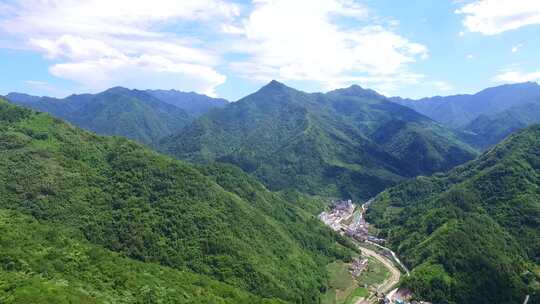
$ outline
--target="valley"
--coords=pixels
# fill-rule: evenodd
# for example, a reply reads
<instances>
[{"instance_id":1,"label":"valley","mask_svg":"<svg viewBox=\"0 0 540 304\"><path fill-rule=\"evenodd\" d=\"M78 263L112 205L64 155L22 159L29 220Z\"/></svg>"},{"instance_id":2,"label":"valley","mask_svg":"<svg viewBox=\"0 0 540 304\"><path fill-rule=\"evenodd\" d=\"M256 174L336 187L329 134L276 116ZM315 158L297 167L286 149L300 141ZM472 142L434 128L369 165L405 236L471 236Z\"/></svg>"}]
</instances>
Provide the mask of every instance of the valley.
<instances>
[{"instance_id":1,"label":"valley","mask_svg":"<svg viewBox=\"0 0 540 304\"><path fill-rule=\"evenodd\" d=\"M0 304L540 304L540 38L540 0L151 0L0 0Z\"/></svg>"},{"instance_id":2,"label":"valley","mask_svg":"<svg viewBox=\"0 0 540 304\"><path fill-rule=\"evenodd\" d=\"M365 219L365 214L374 199L370 199L359 207L350 200L334 202L331 205L330 209L319 214L319 219L333 230L350 238L361 252L361 256L356 258L366 262L372 259L379 263L386 269L388 275L368 286L368 295L364 297L359 297L353 302L357 304L378 303L385 300L389 303L409 303L400 295L409 293L404 290L398 290L398 284L402 275L409 275L409 271L401 262L394 252L387 248L381 245L384 240L370 234L370 225ZM351 271L356 279L360 282L364 281L364 277L370 275L365 273L369 264L361 269L358 273L354 273L356 269Z\"/></svg>"},{"instance_id":3,"label":"valley","mask_svg":"<svg viewBox=\"0 0 540 304\"><path fill-rule=\"evenodd\" d=\"M0 215L6 219L0 237L0 300L12 304L16 298L95 303L147 297L150 301L183 295L180 303L198 303L203 299L215 299L219 303L321 303L325 304L412 303L428 300L437 303L491 303L496 300L537 302L540 283L538 224L538 126L526 127L537 119L535 107L523 106L474 120L475 132L489 132L490 139L482 143L474 140L473 135L440 124L373 91L354 86L325 93L305 93L273 80L255 93L233 103L175 91L132 90L118 87L93 95L75 95L62 100L10 94L19 105L0 99ZM115 262L130 269L126 278L118 267L107 273L103 267ZM352 197L327 204L330 197ZM73 250L82 253L67 263ZM69 286L51 288L66 280ZM44 248L54 248L53 253L44 255ZM481 154L474 147L489 147ZM51 116L27 108L50 112ZM79 127L109 136L100 136ZM161 273L171 281L164 283ZM30 227L20 226L28 220Z\"/></svg>"}]
</instances>

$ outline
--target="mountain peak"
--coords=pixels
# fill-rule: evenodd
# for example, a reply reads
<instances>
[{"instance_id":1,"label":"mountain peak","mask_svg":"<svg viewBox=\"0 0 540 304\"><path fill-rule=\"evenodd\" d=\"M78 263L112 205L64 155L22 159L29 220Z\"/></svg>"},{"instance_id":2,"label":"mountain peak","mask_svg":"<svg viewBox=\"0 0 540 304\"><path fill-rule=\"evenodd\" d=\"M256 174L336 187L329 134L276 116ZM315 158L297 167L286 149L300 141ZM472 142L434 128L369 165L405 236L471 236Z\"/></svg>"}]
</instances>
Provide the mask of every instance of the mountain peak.
<instances>
[{"instance_id":1,"label":"mountain peak","mask_svg":"<svg viewBox=\"0 0 540 304\"><path fill-rule=\"evenodd\" d=\"M131 92L131 90L127 88L120 86L114 86L116 87L112 87L104 91L103 93L122 93Z\"/></svg>"},{"instance_id":2,"label":"mountain peak","mask_svg":"<svg viewBox=\"0 0 540 304\"><path fill-rule=\"evenodd\" d=\"M284 86L284 84L278 81L273 79L274 80L271 80L268 84L268 85L279 86Z\"/></svg>"},{"instance_id":3,"label":"mountain peak","mask_svg":"<svg viewBox=\"0 0 540 304\"><path fill-rule=\"evenodd\" d=\"M365 89L358 85L354 84L346 88L338 89L329 92L329 94L339 94L348 96L361 97L382 98L384 98L384 96L373 90L369 89Z\"/></svg>"},{"instance_id":4,"label":"mountain peak","mask_svg":"<svg viewBox=\"0 0 540 304\"><path fill-rule=\"evenodd\" d=\"M362 88L362 87L356 84L352 84L354 85L348 86L350 87L343 89L351 93L364 93L368 91L373 91L371 90Z\"/></svg>"},{"instance_id":5,"label":"mountain peak","mask_svg":"<svg viewBox=\"0 0 540 304\"><path fill-rule=\"evenodd\" d=\"M288 89L288 87L284 84L275 80L273 80L271 81L260 89L260 91L268 91L281 90Z\"/></svg>"},{"instance_id":6,"label":"mountain peak","mask_svg":"<svg viewBox=\"0 0 540 304\"><path fill-rule=\"evenodd\" d=\"M42 98L41 97L29 95L29 94L15 92L11 92L4 97L8 100L10 100L15 102L26 103L33 103L38 101Z\"/></svg>"}]
</instances>

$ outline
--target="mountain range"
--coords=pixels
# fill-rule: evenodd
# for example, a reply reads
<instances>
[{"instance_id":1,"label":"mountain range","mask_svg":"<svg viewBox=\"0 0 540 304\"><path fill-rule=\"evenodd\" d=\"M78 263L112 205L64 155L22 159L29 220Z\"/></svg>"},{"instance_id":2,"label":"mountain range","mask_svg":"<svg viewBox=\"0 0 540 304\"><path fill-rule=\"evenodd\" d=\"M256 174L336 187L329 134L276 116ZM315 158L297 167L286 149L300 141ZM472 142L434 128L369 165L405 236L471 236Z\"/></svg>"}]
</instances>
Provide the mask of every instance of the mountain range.
<instances>
[{"instance_id":1,"label":"mountain range","mask_svg":"<svg viewBox=\"0 0 540 304\"><path fill-rule=\"evenodd\" d=\"M533 82L527 82L525 83L511 84L488 88L472 95L468 94L445 96L440 96L418 99L420 100L405 99L397 97L391 98L391 100L398 103L412 108L416 111L425 115L439 122L454 128L460 128L465 126L481 115L490 115L504 111L512 107L519 106L540 99L540 85Z\"/></svg>"},{"instance_id":2,"label":"mountain range","mask_svg":"<svg viewBox=\"0 0 540 304\"><path fill-rule=\"evenodd\" d=\"M88 130L104 135L114 135L123 136L157 148L160 141L167 137L178 135L183 128L189 125L196 119L211 110L223 108L230 104L226 99L214 98L192 92L183 92L175 90L132 90L116 87L97 94L72 95L62 99L47 97L40 97L19 93L10 93L5 97L12 102L51 114ZM428 117L450 129L461 141L478 150L486 150L500 141L513 132L535 123L539 123L540 86L536 83L528 82L488 88L477 93L448 96L438 96L416 100L393 97L387 99L410 108ZM385 99L382 95L370 90L364 90L376 98Z\"/></svg>"},{"instance_id":3,"label":"mountain range","mask_svg":"<svg viewBox=\"0 0 540 304\"><path fill-rule=\"evenodd\" d=\"M286 86L276 81L272 81L258 91L226 107L212 111L200 117L177 134L164 139L159 145L161 150L178 158L199 163L218 162L234 164L256 177L272 190L281 190L292 188L311 194L367 199L388 187L413 176L446 170L475 157L475 150L463 143L453 131L410 109L392 102L373 91L354 86L326 93L305 93Z\"/></svg>"},{"instance_id":4,"label":"mountain range","mask_svg":"<svg viewBox=\"0 0 540 304\"><path fill-rule=\"evenodd\" d=\"M439 96L415 100L396 97L390 99L395 102L413 109L452 129L463 132L461 138L472 146L484 150L496 144L514 131L521 129L535 123L540 123L540 85L533 82L504 85L486 89L472 95L456 95L443 97Z\"/></svg>"},{"instance_id":5,"label":"mountain range","mask_svg":"<svg viewBox=\"0 0 540 304\"><path fill-rule=\"evenodd\" d=\"M108 303L112 302L249 303L319 303L330 286L326 265L339 260L348 262L359 253L351 242L328 229L315 217L333 198L353 198L357 203L375 196L366 217L411 270L411 275L402 279L400 286L409 288L415 297L437 303L520 303L526 293L531 295L530 303L538 303L540 247L539 215L540 126L529 126L540 121L539 86L533 82L486 89L478 94L431 98L417 101L391 98L355 85L325 93L305 93L273 80L256 92L235 102L171 90L134 90L116 87L97 94L74 95L61 99L9 93L9 102L0 99L0 303Z\"/></svg>"},{"instance_id":6,"label":"mountain range","mask_svg":"<svg viewBox=\"0 0 540 304\"><path fill-rule=\"evenodd\" d=\"M112 135L123 136L145 144L151 145L159 140L176 132L202 114L214 108L224 107L228 102L223 99L216 99L194 93L188 93L172 90L131 90L120 87L116 87L97 94L90 94L72 95L62 99L46 97L39 97L18 93L10 93L5 97L11 102L37 110L49 113L58 118L66 120L79 127L104 135Z\"/></svg>"}]
</instances>

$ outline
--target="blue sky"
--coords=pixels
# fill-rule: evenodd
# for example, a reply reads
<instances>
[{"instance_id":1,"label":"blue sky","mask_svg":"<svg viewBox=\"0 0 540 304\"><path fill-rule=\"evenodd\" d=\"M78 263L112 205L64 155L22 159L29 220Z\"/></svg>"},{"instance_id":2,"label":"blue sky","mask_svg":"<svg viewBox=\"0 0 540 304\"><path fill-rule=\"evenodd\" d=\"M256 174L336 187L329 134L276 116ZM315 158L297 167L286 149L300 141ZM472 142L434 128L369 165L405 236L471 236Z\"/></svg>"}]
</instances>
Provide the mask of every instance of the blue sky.
<instances>
[{"instance_id":1,"label":"blue sky","mask_svg":"<svg viewBox=\"0 0 540 304\"><path fill-rule=\"evenodd\" d=\"M254 91L274 78L296 88L312 92L329 90L354 84L374 89L384 94L414 97L474 92L497 84L540 80L540 1L530 0L267 0L242 1L222 0L155 0L151 1L105 0L0 0L0 95L14 91L61 97L72 93L97 92L116 85L139 89L154 88L194 91L235 100Z\"/></svg>"}]
</instances>

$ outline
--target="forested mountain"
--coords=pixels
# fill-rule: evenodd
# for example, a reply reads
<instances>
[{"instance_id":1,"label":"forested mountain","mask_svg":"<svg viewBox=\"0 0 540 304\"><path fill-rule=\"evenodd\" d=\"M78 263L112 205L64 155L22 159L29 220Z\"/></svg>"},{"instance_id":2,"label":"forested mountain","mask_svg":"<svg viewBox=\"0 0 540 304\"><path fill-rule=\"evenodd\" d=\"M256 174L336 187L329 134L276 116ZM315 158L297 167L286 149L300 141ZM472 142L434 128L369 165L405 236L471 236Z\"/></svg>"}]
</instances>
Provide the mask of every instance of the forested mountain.
<instances>
[{"instance_id":1,"label":"forested mountain","mask_svg":"<svg viewBox=\"0 0 540 304\"><path fill-rule=\"evenodd\" d=\"M439 96L417 100L397 98L391 98L391 100L398 103L409 107L451 128L463 128L481 115L492 115L502 112L511 108L524 105L532 102L536 102L540 101L540 87L537 83L531 82L505 85L486 89L473 95L456 95L443 97Z\"/></svg>"},{"instance_id":2,"label":"forested mountain","mask_svg":"<svg viewBox=\"0 0 540 304\"><path fill-rule=\"evenodd\" d=\"M97 94L72 95L64 99L58 99L47 97L38 97L17 93L10 93L5 97L14 103L52 114L54 116L68 121L79 127L104 135L114 135L123 136L150 145L167 136L172 134L191 122L194 118L215 107L221 107L225 105L226 101L192 93L185 93L177 91L153 90L143 91L116 87Z\"/></svg>"},{"instance_id":3,"label":"forested mountain","mask_svg":"<svg viewBox=\"0 0 540 304\"><path fill-rule=\"evenodd\" d=\"M536 125L512 135L477 159L443 174L437 174L431 177L420 177L387 190L377 197L368 214L368 219L382 229L382 234L405 262L414 269L411 274L403 283L421 297L437 303L522 303L527 293L532 296L530 303L539 303L540 253L540 125Z\"/></svg>"},{"instance_id":4,"label":"forested mountain","mask_svg":"<svg viewBox=\"0 0 540 304\"><path fill-rule=\"evenodd\" d=\"M227 106L202 116L175 136L165 139L160 146L162 150L179 158L202 163L216 161L235 164L255 176L271 189L278 190L292 187L308 193L345 197L366 198L408 177L445 170L471 159L475 154L473 150L459 141L451 131L406 107L395 104L373 91L354 86L324 94L310 94L295 90L273 80L257 92Z\"/></svg>"},{"instance_id":5,"label":"forested mountain","mask_svg":"<svg viewBox=\"0 0 540 304\"><path fill-rule=\"evenodd\" d=\"M535 102L513 107L504 111L489 115L484 114L472 121L463 128L465 131L462 136L464 140L481 149L485 149L501 141L513 132L523 129L535 123L540 123L540 96Z\"/></svg>"},{"instance_id":6,"label":"forested mountain","mask_svg":"<svg viewBox=\"0 0 540 304\"><path fill-rule=\"evenodd\" d=\"M325 265L336 258L349 259L351 252L348 243L322 225L317 218L297 206L316 204L299 194L274 194L236 168L224 166L196 167L158 154L127 139L102 137L81 130L43 113L38 113L0 100L0 303L109 303L113 302L172 303L317 303L326 283Z\"/></svg>"}]
</instances>

